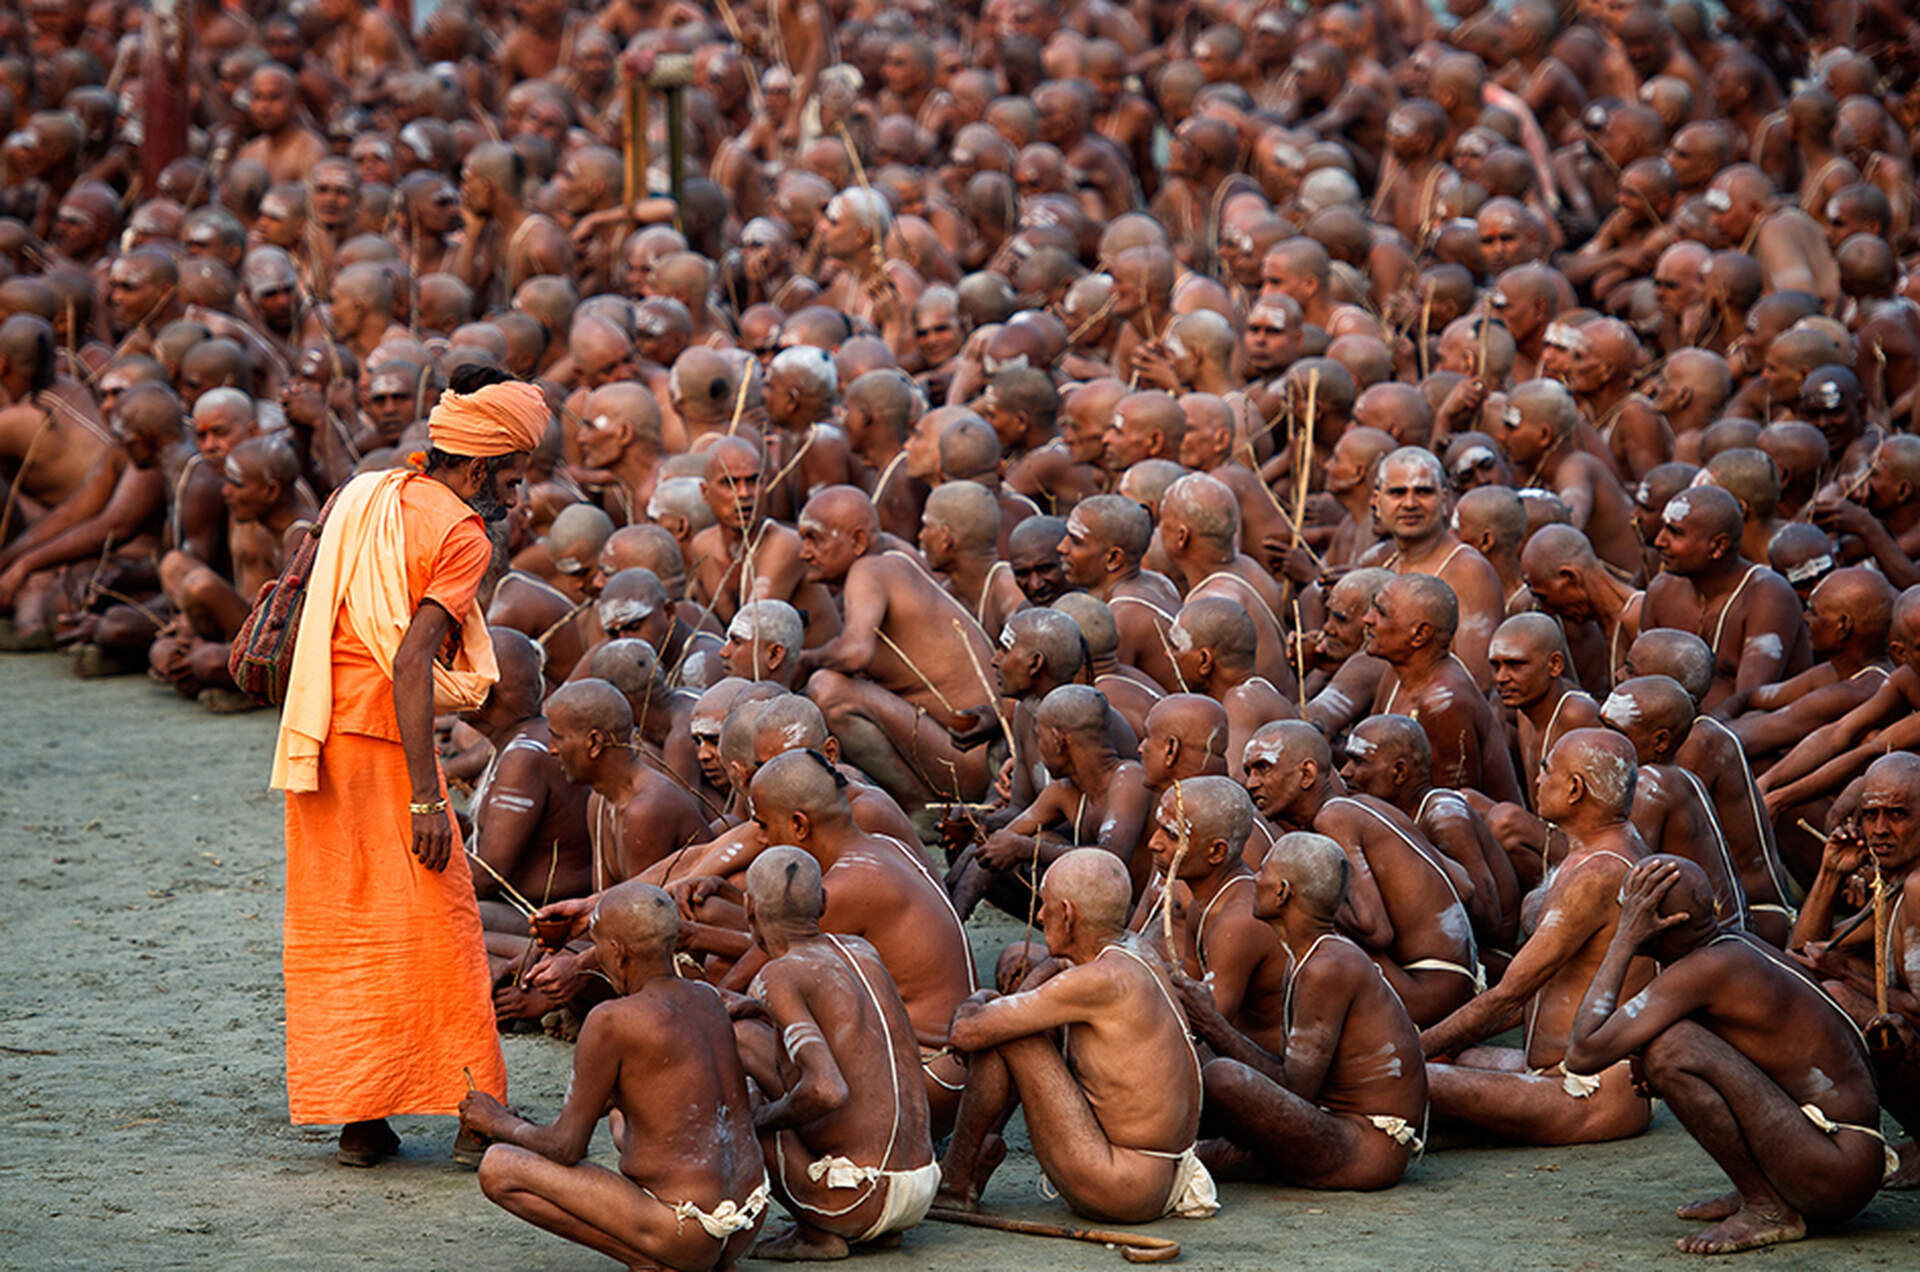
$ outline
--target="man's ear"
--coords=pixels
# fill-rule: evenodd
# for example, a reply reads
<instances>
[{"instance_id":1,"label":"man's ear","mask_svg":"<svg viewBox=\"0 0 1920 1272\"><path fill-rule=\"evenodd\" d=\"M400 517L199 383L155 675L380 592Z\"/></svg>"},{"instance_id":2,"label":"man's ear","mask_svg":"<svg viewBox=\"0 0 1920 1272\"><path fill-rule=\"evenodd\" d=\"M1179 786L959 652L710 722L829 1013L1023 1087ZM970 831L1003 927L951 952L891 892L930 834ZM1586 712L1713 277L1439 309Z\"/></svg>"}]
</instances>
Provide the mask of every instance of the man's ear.
<instances>
[{"instance_id":1,"label":"man's ear","mask_svg":"<svg viewBox=\"0 0 1920 1272\"><path fill-rule=\"evenodd\" d=\"M770 671L776 670L785 664L788 652L784 646L768 644L763 647L760 654L760 661L765 668Z\"/></svg>"},{"instance_id":2,"label":"man's ear","mask_svg":"<svg viewBox=\"0 0 1920 1272\"><path fill-rule=\"evenodd\" d=\"M840 759L840 747L837 737L830 735L817 747L831 762L837 765Z\"/></svg>"},{"instance_id":3,"label":"man's ear","mask_svg":"<svg viewBox=\"0 0 1920 1272\"><path fill-rule=\"evenodd\" d=\"M1207 861L1216 866L1226 861L1232 854L1232 850L1225 838L1216 838L1208 843L1205 854Z\"/></svg>"}]
</instances>

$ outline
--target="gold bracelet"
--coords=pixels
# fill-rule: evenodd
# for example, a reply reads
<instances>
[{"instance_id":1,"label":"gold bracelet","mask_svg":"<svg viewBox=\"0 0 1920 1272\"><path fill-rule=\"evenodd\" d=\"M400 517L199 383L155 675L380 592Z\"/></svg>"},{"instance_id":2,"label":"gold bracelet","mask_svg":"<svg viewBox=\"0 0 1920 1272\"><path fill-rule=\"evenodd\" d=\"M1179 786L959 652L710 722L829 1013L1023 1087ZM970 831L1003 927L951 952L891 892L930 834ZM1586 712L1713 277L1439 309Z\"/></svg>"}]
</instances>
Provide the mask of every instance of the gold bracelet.
<instances>
[{"instance_id":1,"label":"gold bracelet","mask_svg":"<svg viewBox=\"0 0 1920 1272\"><path fill-rule=\"evenodd\" d=\"M446 812L449 803L443 798L429 803L409 803L409 812L413 815L431 815Z\"/></svg>"}]
</instances>

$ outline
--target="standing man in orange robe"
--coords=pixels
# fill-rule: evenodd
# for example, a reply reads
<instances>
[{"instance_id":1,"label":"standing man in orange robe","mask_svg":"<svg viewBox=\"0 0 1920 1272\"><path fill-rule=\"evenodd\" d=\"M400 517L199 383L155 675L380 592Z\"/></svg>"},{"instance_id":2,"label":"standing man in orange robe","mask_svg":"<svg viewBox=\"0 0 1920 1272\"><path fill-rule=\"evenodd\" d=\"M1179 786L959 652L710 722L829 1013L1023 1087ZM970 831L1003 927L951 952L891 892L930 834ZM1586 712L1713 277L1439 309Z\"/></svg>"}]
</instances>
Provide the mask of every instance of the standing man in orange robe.
<instances>
[{"instance_id":1,"label":"standing man in orange robe","mask_svg":"<svg viewBox=\"0 0 1920 1272\"><path fill-rule=\"evenodd\" d=\"M337 1158L345 1165L370 1167L400 1147L385 1118L397 1114L455 1114L469 1083L504 1101L505 1069L496 1034L483 936L471 879L434 747L434 715L480 705L497 672L476 594L493 552L483 523L504 517L524 474L525 460L549 427L549 410L539 390L490 367L460 369L430 416L426 469L367 473L344 485L325 517L298 630L271 785L286 792L287 877L284 940L288 1095L293 1123L342 1124ZM455 1158L476 1161L484 1144L455 1142Z\"/></svg>"}]
</instances>

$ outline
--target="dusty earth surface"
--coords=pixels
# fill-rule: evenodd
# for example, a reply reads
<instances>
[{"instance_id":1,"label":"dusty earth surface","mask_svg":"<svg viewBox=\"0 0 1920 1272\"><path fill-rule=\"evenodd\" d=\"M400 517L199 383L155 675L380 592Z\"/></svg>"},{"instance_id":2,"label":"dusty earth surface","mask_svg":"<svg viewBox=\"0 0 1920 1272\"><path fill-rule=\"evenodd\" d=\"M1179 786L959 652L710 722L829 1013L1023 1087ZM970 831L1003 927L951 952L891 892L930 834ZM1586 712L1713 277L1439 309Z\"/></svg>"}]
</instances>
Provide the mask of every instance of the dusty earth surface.
<instances>
[{"instance_id":1,"label":"dusty earth surface","mask_svg":"<svg viewBox=\"0 0 1920 1272\"><path fill-rule=\"evenodd\" d=\"M471 1175L447 1161L451 1119L398 1119L404 1157L371 1172L334 1165L330 1129L290 1127L285 1120L279 963L282 846L278 797L264 789L273 725L268 714L216 719L141 678L76 683L55 656L0 657L0 910L8 962L0 1006L0 1268L213 1268L557 1270L614 1266L513 1220L484 1202ZM1223 1188L1224 1210L1210 1222L1165 1221L1150 1230L1183 1241L1185 1267L1372 1269L1698 1267L1670 1244L1689 1228L1672 1217L1674 1203L1724 1189L1724 1179L1665 1111L1639 1140L1575 1150L1444 1147L1419 1163L1404 1186L1383 1195L1323 1195L1247 1184ZM1118 1269L1119 1255L1098 1246L925 1224L897 1251L861 1256L870 1272L1013 1268ZM1920 1197L1885 1193L1844 1233L1742 1258L1741 1265L1768 1268L1912 1268L1920 1263ZM505 1040L514 1103L537 1117L556 1111L571 1060L568 1046L537 1035ZM989 1210L1064 1223L1070 1214L1038 1194L1033 1161L1016 1121L1012 1156L988 1189ZM983 963L1016 926L994 917L974 923ZM594 1154L611 1164L604 1128Z\"/></svg>"}]
</instances>

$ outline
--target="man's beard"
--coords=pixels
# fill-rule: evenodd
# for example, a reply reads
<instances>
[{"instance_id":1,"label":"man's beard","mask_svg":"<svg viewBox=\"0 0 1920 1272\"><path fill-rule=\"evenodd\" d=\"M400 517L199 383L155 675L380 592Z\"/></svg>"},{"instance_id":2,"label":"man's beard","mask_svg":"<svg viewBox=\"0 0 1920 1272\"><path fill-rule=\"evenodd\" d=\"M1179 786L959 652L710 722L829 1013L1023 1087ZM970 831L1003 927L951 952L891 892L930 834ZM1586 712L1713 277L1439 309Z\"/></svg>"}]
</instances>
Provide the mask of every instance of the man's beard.
<instances>
[{"instance_id":1,"label":"man's beard","mask_svg":"<svg viewBox=\"0 0 1920 1272\"><path fill-rule=\"evenodd\" d=\"M490 525L504 520L509 511L506 505L500 501L489 483L485 484L466 500L471 509Z\"/></svg>"}]
</instances>

